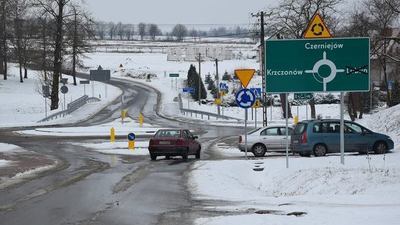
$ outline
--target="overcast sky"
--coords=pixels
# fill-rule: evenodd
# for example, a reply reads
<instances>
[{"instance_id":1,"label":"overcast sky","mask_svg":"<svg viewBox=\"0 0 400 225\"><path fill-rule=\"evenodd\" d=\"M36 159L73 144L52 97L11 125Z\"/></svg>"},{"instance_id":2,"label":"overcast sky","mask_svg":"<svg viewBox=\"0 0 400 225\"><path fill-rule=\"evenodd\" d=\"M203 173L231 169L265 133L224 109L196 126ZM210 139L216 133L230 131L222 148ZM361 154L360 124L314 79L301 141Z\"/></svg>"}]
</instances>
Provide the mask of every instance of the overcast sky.
<instances>
[{"instance_id":1,"label":"overcast sky","mask_svg":"<svg viewBox=\"0 0 400 225\"><path fill-rule=\"evenodd\" d=\"M268 7L276 1L272 0L85 0L87 7L95 19L103 21L110 21L136 24L140 22L162 24L175 24L179 23L186 24L248 24L251 11L252 13Z\"/></svg>"}]
</instances>

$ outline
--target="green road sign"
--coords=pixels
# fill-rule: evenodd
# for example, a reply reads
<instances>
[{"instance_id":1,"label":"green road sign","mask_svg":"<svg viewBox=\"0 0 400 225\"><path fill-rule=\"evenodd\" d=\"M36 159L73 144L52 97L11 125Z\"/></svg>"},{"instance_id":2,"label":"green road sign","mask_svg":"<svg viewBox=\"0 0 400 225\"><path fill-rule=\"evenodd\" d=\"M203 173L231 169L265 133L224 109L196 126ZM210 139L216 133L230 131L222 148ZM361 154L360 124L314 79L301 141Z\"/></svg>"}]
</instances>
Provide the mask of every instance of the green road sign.
<instances>
[{"instance_id":1,"label":"green road sign","mask_svg":"<svg viewBox=\"0 0 400 225\"><path fill-rule=\"evenodd\" d=\"M179 77L179 74L171 74L173 73L169 74L169 77Z\"/></svg>"},{"instance_id":2,"label":"green road sign","mask_svg":"<svg viewBox=\"0 0 400 225\"><path fill-rule=\"evenodd\" d=\"M294 100L309 100L313 98L313 94L311 93L294 93Z\"/></svg>"},{"instance_id":3,"label":"green road sign","mask_svg":"<svg viewBox=\"0 0 400 225\"><path fill-rule=\"evenodd\" d=\"M369 91L370 67L369 38L330 38L328 39L311 39L289 40L270 40L266 41L265 57L266 75L266 93L323 92L362 91Z\"/></svg>"}]
</instances>

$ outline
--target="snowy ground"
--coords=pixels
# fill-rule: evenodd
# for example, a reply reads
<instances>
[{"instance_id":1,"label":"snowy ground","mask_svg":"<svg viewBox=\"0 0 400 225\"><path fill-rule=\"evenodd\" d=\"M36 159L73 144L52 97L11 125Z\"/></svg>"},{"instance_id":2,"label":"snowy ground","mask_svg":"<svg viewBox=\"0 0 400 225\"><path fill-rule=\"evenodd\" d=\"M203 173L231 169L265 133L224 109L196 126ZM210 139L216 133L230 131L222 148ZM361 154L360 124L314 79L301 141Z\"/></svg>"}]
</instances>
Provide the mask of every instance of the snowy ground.
<instances>
[{"instance_id":1,"label":"snowy ground","mask_svg":"<svg viewBox=\"0 0 400 225\"><path fill-rule=\"evenodd\" d=\"M45 101L41 94L42 86L41 75L36 71L28 70L28 79L24 79L23 83L19 83L18 69L15 64L9 64L9 73L8 80L0 80L0 101L2 104L0 112L0 127L6 127L29 126L48 124L74 122L79 121L93 114L102 108L118 96L120 95L121 91L117 88L110 86L107 87L107 98L105 98L105 85L97 82L94 83L94 97L100 97L102 101L88 104L83 108L64 118L56 119L58 120L38 124L37 122L45 117ZM69 91L65 96L65 105L84 95L84 90L86 87L86 94L92 97L91 86L87 85L80 85L76 86L72 85L72 77L66 76L69 80L67 86ZM63 109L64 105L64 95L60 93L60 101L58 110L50 111L50 100L47 100L47 110L48 116Z\"/></svg>"},{"instance_id":2,"label":"snowy ground","mask_svg":"<svg viewBox=\"0 0 400 225\"><path fill-rule=\"evenodd\" d=\"M129 133L133 133L136 135L153 135L160 127L153 126L150 124L145 123L141 126L137 121L130 118L126 118L123 123L120 118L112 122L94 126L82 127L75 127L45 128L37 128L33 130L28 130L18 131L16 132L21 134L36 135L56 136L71 137L84 136L89 137L106 137L110 136L111 128L114 128L116 137L126 137Z\"/></svg>"},{"instance_id":3,"label":"snowy ground","mask_svg":"<svg viewBox=\"0 0 400 225\"><path fill-rule=\"evenodd\" d=\"M36 174L56 167L58 162L45 156L26 150L14 145L2 143L0 143L0 189L27 179Z\"/></svg>"},{"instance_id":4,"label":"snowy ground","mask_svg":"<svg viewBox=\"0 0 400 225\"><path fill-rule=\"evenodd\" d=\"M391 135L395 143L395 150L385 155L369 155L345 154L345 165L340 165L340 154L333 154L327 157L315 158L317 157L306 158L291 156L289 162L290 168L286 168L285 158L283 154L273 154L261 159L244 160L243 154L236 148L229 147L223 144L217 145L218 151L228 159L221 161L201 161L195 163L189 181L189 185L196 199L228 201L230 203L209 208L218 211L228 211L225 216L198 219L195 223L201 225L238 224L328 224L336 225L342 224L398 224L400 217L400 166L400 133L398 128L400 124L400 105L377 113L359 122L376 131ZM302 212L306 213L299 217L287 215L294 212ZM253 169L264 169L257 172Z\"/></svg>"},{"instance_id":5,"label":"snowy ground","mask_svg":"<svg viewBox=\"0 0 400 225\"><path fill-rule=\"evenodd\" d=\"M93 150L104 154L119 155L149 155L148 149L148 141L136 141L135 144L135 148L131 150L129 149L128 148L128 142L126 141L124 142L117 142L113 143L109 142L102 142L94 143L78 144L92 149L94 149Z\"/></svg>"}]
</instances>

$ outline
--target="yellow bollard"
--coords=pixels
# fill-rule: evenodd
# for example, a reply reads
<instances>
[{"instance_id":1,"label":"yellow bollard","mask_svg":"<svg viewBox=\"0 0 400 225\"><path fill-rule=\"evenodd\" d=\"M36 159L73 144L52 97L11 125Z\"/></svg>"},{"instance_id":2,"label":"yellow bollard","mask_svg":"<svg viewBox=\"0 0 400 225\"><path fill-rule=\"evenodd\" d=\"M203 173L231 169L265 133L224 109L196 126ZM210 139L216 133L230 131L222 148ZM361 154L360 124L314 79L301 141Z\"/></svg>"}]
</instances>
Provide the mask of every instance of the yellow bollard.
<instances>
[{"instance_id":1,"label":"yellow bollard","mask_svg":"<svg viewBox=\"0 0 400 225\"><path fill-rule=\"evenodd\" d=\"M297 115L294 117L294 124L296 125L299 121L299 119Z\"/></svg>"},{"instance_id":2,"label":"yellow bollard","mask_svg":"<svg viewBox=\"0 0 400 225\"><path fill-rule=\"evenodd\" d=\"M144 117L142 113L139 113L139 121L140 127L142 127L144 122Z\"/></svg>"},{"instance_id":3,"label":"yellow bollard","mask_svg":"<svg viewBox=\"0 0 400 225\"><path fill-rule=\"evenodd\" d=\"M123 123L125 118L127 117L127 110L122 110L121 113L121 122Z\"/></svg>"},{"instance_id":4,"label":"yellow bollard","mask_svg":"<svg viewBox=\"0 0 400 225\"><path fill-rule=\"evenodd\" d=\"M128 149L133 151L135 147L135 141L128 141Z\"/></svg>"},{"instance_id":5,"label":"yellow bollard","mask_svg":"<svg viewBox=\"0 0 400 225\"><path fill-rule=\"evenodd\" d=\"M110 142L113 143L115 142L115 129L112 127L110 130Z\"/></svg>"}]
</instances>

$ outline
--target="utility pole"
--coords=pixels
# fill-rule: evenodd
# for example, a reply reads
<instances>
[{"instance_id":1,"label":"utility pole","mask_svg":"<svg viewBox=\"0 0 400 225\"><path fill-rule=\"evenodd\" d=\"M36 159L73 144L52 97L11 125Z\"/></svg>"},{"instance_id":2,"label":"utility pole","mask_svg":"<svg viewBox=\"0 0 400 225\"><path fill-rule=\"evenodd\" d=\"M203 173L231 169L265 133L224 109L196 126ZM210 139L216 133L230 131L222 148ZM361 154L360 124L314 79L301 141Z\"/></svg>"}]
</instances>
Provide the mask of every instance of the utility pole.
<instances>
[{"instance_id":1,"label":"utility pole","mask_svg":"<svg viewBox=\"0 0 400 225\"><path fill-rule=\"evenodd\" d=\"M198 57L199 69L199 74L198 89L198 95L199 105L201 105L201 54L200 52Z\"/></svg>"},{"instance_id":2,"label":"utility pole","mask_svg":"<svg viewBox=\"0 0 400 225\"><path fill-rule=\"evenodd\" d=\"M255 14L252 14L253 17L260 17L260 68L262 79L262 90L263 108L263 126L267 126L267 103L266 105L267 99L266 88L265 71L265 67L264 63L265 57L265 45L264 38L265 40L264 21L264 11L261 11Z\"/></svg>"},{"instance_id":3,"label":"utility pole","mask_svg":"<svg viewBox=\"0 0 400 225\"><path fill-rule=\"evenodd\" d=\"M216 57L215 62L216 68L216 72L217 88L218 91L217 96L220 100L221 99L220 90L219 81L218 66L218 60ZM221 105L217 104L217 110L219 116L220 114L220 106Z\"/></svg>"}]
</instances>

